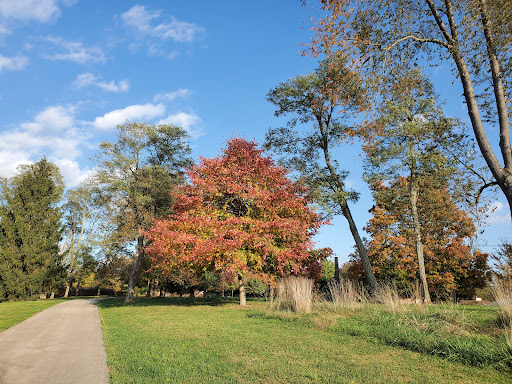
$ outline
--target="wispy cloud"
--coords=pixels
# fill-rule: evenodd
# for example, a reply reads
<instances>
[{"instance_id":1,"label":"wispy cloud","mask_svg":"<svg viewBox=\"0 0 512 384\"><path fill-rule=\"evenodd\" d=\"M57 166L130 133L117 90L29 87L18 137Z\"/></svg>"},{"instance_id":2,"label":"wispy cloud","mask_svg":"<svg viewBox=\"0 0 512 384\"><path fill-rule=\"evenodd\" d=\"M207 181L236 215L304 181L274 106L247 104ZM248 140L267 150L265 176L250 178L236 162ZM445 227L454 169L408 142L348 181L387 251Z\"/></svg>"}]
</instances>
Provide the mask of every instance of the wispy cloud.
<instances>
[{"instance_id":1,"label":"wispy cloud","mask_svg":"<svg viewBox=\"0 0 512 384\"><path fill-rule=\"evenodd\" d=\"M129 88L129 81L126 79L121 80L118 82L113 81L107 82L103 81L96 76L90 73L83 73L78 76L72 84L77 88L81 88L91 86L95 86L106 91L111 92L119 93L120 92L126 92Z\"/></svg>"},{"instance_id":2,"label":"wispy cloud","mask_svg":"<svg viewBox=\"0 0 512 384\"><path fill-rule=\"evenodd\" d=\"M105 62L105 56L101 48L97 47L84 47L81 42L67 41L59 37L55 37L49 36L44 39L53 45L52 53L45 54L44 57L51 60L59 60L70 61L82 64L89 63Z\"/></svg>"},{"instance_id":3,"label":"wispy cloud","mask_svg":"<svg viewBox=\"0 0 512 384\"><path fill-rule=\"evenodd\" d=\"M0 19L2 23L0 26L0 34L9 34L10 32L9 26L16 21L26 21L24 22L34 21L42 23L45 23L55 19L60 16L61 12L60 4L67 6L74 4L76 0L0 0Z\"/></svg>"},{"instance_id":4,"label":"wispy cloud","mask_svg":"<svg viewBox=\"0 0 512 384\"><path fill-rule=\"evenodd\" d=\"M188 89L178 89L178 90L166 93L160 93L154 96L154 101L164 101L171 102L177 100L175 99L183 98L189 95L191 91Z\"/></svg>"},{"instance_id":5,"label":"wispy cloud","mask_svg":"<svg viewBox=\"0 0 512 384\"><path fill-rule=\"evenodd\" d=\"M162 43L169 40L179 43L191 43L199 36L204 33L205 29L199 25L179 20L172 16L165 18L161 11L151 10L142 5L135 5L120 16L125 26L133 30L138 41L143 41L147 48L150 55L159 55L167 57L171 59L176 57L179 53L175 50L170 51L161 45ZM137 44L131 46L134 48Z\"/></svg>"},{"instance_id":6,"label":"wispy cloud","mask_svg":"<svg viewBox=\"0 0 512 384\"><path fill-rule=\"evenodd\" d=\"M122 109L119 109L109 112L102 116L96 118L92 125L97 128L103 130L107 130L114 129L117 125L122 124L127 121L146 120L150 120L163 115L165 112L165 106L162 104L152 104L148 103L143 105L132 105Z\"/></svg>"},{"instance_id":7,"label":"wispy cloud","mask_svg":"<svg viewBox=\"0 0 512 384\"><path fill-rule=\"evenodd\" d=\"M120 16L126 25L134 29L140 34L158 38L164 40L171 39L177 42L190 42L194 40L197 35L204 32L204 28L195 24L177 20L175 17L171 17L169 22L153 23L161 17L161 12L149 10L144 6L136 5Z\"/></svg>"},{"instance_id":8,"label":"wispy cloud","mask_svg":"<svg viewBox=\"0 0 512 384\"><path fill-rule=\"evenodd\" d=\"M17 71L25 69L25 68L28 64L28 58L24 56L21 56L7 57L0 54L0 73L4 70Z\"/></svg>"},{"instance_id":9,"label":"wispy cloud","mask_svg":"<svg viewBox=\"0 0 512 384\"><path fill-rule=\"evenodd\" d=\"M159 121L158 124L164 124L175 125L180 127L187 131L190 135L190 136L195 139L205 134L201 127L197 126L203 121L197 115L181 112L179 113L170 115L166 118Z\"/></svg>"}]
</instances>

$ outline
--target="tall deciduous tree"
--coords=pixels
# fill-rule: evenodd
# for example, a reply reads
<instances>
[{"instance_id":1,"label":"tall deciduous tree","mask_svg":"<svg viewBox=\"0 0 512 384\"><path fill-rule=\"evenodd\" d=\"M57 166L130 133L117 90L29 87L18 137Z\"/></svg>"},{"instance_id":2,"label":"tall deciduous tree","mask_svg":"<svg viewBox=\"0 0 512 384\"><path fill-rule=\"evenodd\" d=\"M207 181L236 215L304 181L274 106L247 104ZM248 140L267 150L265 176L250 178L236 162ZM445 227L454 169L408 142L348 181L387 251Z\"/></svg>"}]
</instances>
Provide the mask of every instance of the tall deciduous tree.
<instances>
[{"instance_id":1,"label":"tall deciduous tree","mask_svg":"<svg viewBox=\"0 0 512 384\"><path fill-rule=\"evenodd\" d=\"M511 57L512 43L512 19L511 14L512 0L393 0L389 1L371 0L364 1L352 0L322 0L324 14L315 26L316 35L311 44L311 52L315 55L322 53L327 55L342 54L353 59L352 63L361 70L368 82L382 89L382 83L374 80L398 73L405 67L416 65L418 59L427 59L430 64L436 65L444 60L449 62L461 84L468 113L479 149L500 188L512 207L512 155L509 124L512 62ZM494 151L487 135L493 124L498 124L495 140L499 139L500 153Z\"/></svg>"},{"instance_id":2,"label":"tall deciduous tree","mask_svg":"<svg viewBox=\"0 0 512 384\"><path fill-rule=\"evenodd\" d=\"M341 214L347 219L350 230L363 261L368 283L375 293L378 289L376 281L362 241L355 223L348 202L357 200L358 194L345 186L344 180L348 173L340 169L336 160L332 158L332 149L353 136L359 129L352 120L365 104L359 79L345 67L345 61L335 59L322 62L317 71L309 75L299 76L282 83L268 93L267 99L277 107L275 116L291 115L288 126L269 130L266 136L266 146L288 157L286 164L300 172L311 192L315 195L315 199L328 214Z\"/></svg>"},{"instance_id":3,"label":"tall deciduous tree","mask_svg":"<svg viewBox=\"0 0 512 384\"><path fill-rule=\"evenodd\" d=\"M59 251L59 243L63 231L61 223L62 210L59 206L64 187L59 169L44 158L31 165L22 167L20 174L4 184L3 195L3 203L0 207L0 286L4 293L4 298L14 299L23 298L49 293L64 278L63 256Z\"/></svg>"},{"instance_id":4,"label":"tall deciduous tree","mask_svg":"<svg viewBox=\"0 0 512 384\"><path fill-rule=\"evenodd\" d=\"M94 180L90 179L71 189L66 192L66 202L63 207L66 213L64 221L66 234L65 239L62 245L62 252L66 251L66 263L68 266L68 275L64 297L68 297L70 287L81 267L90 265L90 263L79 263L78 259L80 255L88 255L94 246L94 240L98 232L97 228L100 223L99 216L101 210L105 208L109 199L105 195L105 191L102 191L96 184ZM84 254L82 250L88 250Z\"/></svg>"},{"instance_id":5,"label":"tall deciduous tree","mask_svg":"<svg viewBox=\"0 0 512 384\"><path fill-rule=\"evenodd\" d=\"M103 185L110 194L112 199L110 207L116 235L112 239L121 244L135 243L135 258L129 280L126 301L130 303L133 299L133 293L142 264L145 258L145 249L147 242L144 232L152 223L152 218L159 218L171 213L172 200L168 194L178 185L183 182L183 168L192 164L189 156L188 133L179 127L167 125L151 125L144 123L126 123L117 127L115 142L101 142L98 158L98 182Z\"/></svg>"},{"instance_id":6,"label":"tall deciduous tree","mask_svg":"<svg viewBox=\"0 0 512 384\"><path fill-rule=\"evenodd\" d=\"M455 189L468 190L463 184L467 184L471 180L464 177L464 182L456 177L460 163L464 165L460 173L472 167L466 155L466 138L460 128L460 124L456 119L445 117L439 105L431 83L424 77L418 68L409 72L402 73L400 78L392 88L387 102L383 104L378 118L365 147L367 153L366 176L370 183L382 183L400 186L404 183L408 186L404 196L408 199L416 254L420 280L425 302L430 303L430 299L424 261L424 242L422 238L422 228L426 223L421 222L418 210L418 199L429 195L425 188L437 188L441 185L454 185ZM437 183L425 183L425 179L437 180Z\"/></svg>"},{"instance_id":7,"label":"tall deciduous tree","mask_svg":"<svg viewBox=\"0 0 512 384\"><path fill-rule=\"evenodd\" d=\"M280 276L292 273L303 273L318 261L310 251L313 246L312 238L321 224L319 217L310 206L311 201L306 194L306 189L298 182L292 182L286 177L287 171L275 165L272 159L264 155L263 150L257 148L256 143L240 139L231 139L219 158L201 159L199 164L191 168L187 173L191 183L182 187L173 208L177 213L167 219L157 220L147 235L153 241L149 249L159 270L172 272L177 266L192 267L200 271L220 271L238 278L240 283L240 304L245 306L245 275L249 272L263 272Z\"/></svg>"}]
</instances>

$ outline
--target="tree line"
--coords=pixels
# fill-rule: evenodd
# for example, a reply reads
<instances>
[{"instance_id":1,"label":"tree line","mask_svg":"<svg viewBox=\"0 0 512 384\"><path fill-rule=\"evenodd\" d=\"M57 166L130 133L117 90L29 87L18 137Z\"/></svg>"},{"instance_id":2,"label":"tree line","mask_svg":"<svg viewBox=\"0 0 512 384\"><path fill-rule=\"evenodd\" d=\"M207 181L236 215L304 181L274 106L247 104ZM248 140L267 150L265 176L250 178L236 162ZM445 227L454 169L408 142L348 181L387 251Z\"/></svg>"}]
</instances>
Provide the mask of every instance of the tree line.
<instances>
[{"instance_id":1,"label":"tree line","mask_svg":"<svg viewBox=\"0 0 512 384\"><path fill-rule=\"evenodd\" d=\"M315 26L313 39L304 52L322 58L314 72L292 78L270 90L266 99L275 106L275 115L288 117L286 126L268 129L262 148L243 139L231 139L216 159L201 159L193 166L187 133L180 127L131 122L118 126L116 141L101 143L95 159L97 172L81 186L68 190L63 204L64 185L56 167L45 159L20 169L18 176L2 182L2 205L0 213L0 300L48 295L61 288L67 296L71 288L88 285L93 281L119 289L126 283L127 302L132 300L142 275L148 293L162 286L236 288L243 304L248 284L257 280L271 287L276 277L299 273L318 278L331 250L316 250L311 238L332 215L345 217L356 247L348 267L348 276L362 280L376 296L381 281L394 282L404 292L419 285L424 302L446 299L453 289L469 298L477 287L485 285L489 275L488 255L479 250L475 242L489 202L485 193L496 185L511 203L512 157L508 126L511 38L509 13L500 12L500 2L480 0L474 2L417 0L360 3L349 0L323 0L320 18ZM355 141L361 144L365 154L364 177L374 196L373 216L365 228L371 237L368 241L360 234L350 209L360 194L347 186L343 160L335 156L337 146ZM433 84L420 66L426 60L433 65L448 61L462 87L471 127L445 114ZM485 124L498 126L501 161L488 142ZM494 256L503 276L507 270L508 242ZM271 150L280 157L274 161L264 150Z\"/></svg>"}]
</instances>

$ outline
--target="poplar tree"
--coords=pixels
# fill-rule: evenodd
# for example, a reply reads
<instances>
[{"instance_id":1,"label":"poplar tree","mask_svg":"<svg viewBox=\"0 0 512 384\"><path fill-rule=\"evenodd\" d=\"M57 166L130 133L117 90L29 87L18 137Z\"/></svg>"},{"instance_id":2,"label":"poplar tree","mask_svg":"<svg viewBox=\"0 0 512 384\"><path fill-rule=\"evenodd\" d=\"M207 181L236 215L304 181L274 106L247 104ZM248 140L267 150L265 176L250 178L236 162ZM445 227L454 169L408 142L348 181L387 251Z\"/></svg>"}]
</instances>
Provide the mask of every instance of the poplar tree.
<instances>
[{"instance_id":1,"label":"poplar tree","mask_svg":"<svg viewBox=\"0 0 512 384\"><path fill-rule=\"evenodd\" d=\"M0 209L0 287L1 299L11 299L26 298L47 293L54 289L64 276L63 256L59 251L59 243L63 231L61 223L62 210L59 206L64 187L60 173L57 167L43 157L38 163L22 167L20 174L10 180L3 183L3 197Z\"/></svg>"}]
</instances>

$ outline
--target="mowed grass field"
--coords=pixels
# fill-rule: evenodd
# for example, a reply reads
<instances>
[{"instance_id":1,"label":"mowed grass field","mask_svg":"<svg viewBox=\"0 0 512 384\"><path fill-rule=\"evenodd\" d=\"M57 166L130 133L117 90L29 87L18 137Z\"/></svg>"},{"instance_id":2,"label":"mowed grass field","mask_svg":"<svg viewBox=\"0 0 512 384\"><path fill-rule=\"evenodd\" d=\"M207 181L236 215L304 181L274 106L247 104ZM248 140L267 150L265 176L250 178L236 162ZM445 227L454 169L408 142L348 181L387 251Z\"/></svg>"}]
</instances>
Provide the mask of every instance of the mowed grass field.
<instances>
[{"instance_id":1,"label":"mowed grass field","mask_svg":"<svg viewBox=\"0 0 512 384\"><path fill-rule=\"evenodd\" d=\"M358 328L356 324L379 315L370 311L348 311L344 314L318 311L308 315L269 311L267 302L250 302L246 308L239 307L236 301L227 299L158 298L154 299L139 299L127 306L122 299L108 299L99 303L111 383L353 383L512 383L510 370L487 366L485 362L476 367L466 362L450 361L450 358L412 351L404 343L393 346L382 337L386 328L393 334L393 323L386 319ZM489 321L494 322L499 313L495 310L483 311L470 311L467 329L482 326ZM493 330L489 330L488 335L481 335L484 339L483 350L489 340L500 346L499 338L492 335ZM465 340L465 330L461 327L461 340ZM365 330L375 328L375 337ZM405 333L413 328L405 327Z\"/></svg>"},{"instance_id":2,"label":"mowed grass field","mask_svg":"<svg viewBox=\"0 0 512 384\"><path fill-rule=\"evenodd\" d=\"M47 300L26 301L14 302L8 302L0 303L0 332L15 325L32 316L52 306L65 301L65 299L49 299Z\"/></svg>"}]
</instances>

